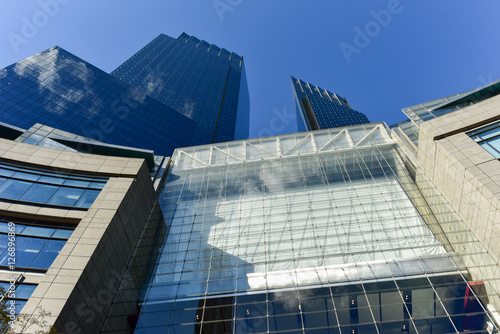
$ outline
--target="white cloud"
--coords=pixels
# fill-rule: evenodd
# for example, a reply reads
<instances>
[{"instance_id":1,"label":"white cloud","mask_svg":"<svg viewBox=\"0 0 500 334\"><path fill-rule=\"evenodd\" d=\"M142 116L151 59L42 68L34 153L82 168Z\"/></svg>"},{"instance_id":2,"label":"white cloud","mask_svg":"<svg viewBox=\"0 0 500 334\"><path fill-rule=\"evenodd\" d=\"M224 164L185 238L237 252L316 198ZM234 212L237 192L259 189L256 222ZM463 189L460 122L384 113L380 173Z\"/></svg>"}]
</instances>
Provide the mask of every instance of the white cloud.
<instances>
[{"instance_id":1,"label":"white cloud","mask_svg":"<svg viewBox=\"0 0 500 334\"><path fill-rule=\"evenodd\" d=\"M182 114L187 117L191 119L192 119L194 112L194 111L196 104L195 102L189 102L189 100L187 100L185 101L183 109Z\"/></svg>"},{"instance_id":2,"label":"white cloud","mask_svg":"<svg viewBox=\"0 0 500 334\"><path fill-rule=\"evenodd\" d=\"M88 69L85 63L71 59L61 57L57 48L52 48L42 53L47 53L48 63L40 62L40 56L32 56L23 61L16 64L14 68L15 73L21 76L33 75L37 78L40 91L47 93L48 97L45 107L47 111L60 113L64 112L70 103L80 103L94 93L89 82L93 76L92 71ZM67 84L69 78L74 79L71 84ZM65 71L63 79L60 74L61 71Z\"/></svg>"}]
</instances>

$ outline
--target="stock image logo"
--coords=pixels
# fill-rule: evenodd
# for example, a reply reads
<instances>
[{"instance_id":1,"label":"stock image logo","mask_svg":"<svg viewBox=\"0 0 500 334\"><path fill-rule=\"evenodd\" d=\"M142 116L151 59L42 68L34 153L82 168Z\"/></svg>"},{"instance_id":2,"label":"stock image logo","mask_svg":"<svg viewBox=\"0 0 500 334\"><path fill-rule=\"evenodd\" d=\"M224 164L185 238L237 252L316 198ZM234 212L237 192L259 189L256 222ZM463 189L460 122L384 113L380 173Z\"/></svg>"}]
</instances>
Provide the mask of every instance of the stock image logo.
<instances>
[{"instance_id":1,"label":"stock image logo","mask_svg":"<svg viewBox=\"0 0 500 334\"><path fill-rule=\"evenodd\" d=\"M20 31L16 32L10 32L6 35L15 54L19 52L19 47L24 44L28 44L30 40L36 37L40 30L48 24L52 18L56 17L59 12L62 5L68 4L71 0L42 0L38 1L39 10L31 15L21 17L21 24Z\"/></svg>"},{"instance_id":2,"label":"stock image logo","mask_svg":"<svg viewBox=\"0 0 500 334\"><path fill-rule=\"evenodd\" d=\"M390 0L387 4L386 9L382 9L377 11L373 10L370 11L370 16L374 19L367 22L363 27L357 26L353 28L355 35L354 35L352 44L344 41L339 44L340 49L348 64L352 63L352 58L353 54L360 54L363 49L367 47L372 41L375 38L381 33L382 29L388 27L394 16L399 14L404 10L399 0Z\"/></svg>"},{"instance_id":3,"label":"stock image logo","mask_svg":"<svg viewBox=\"0 0 500 334\"><path fill-rule=\"evenodd\" d=\"M213 0L212 4L221 22L224 21L226 12L232 12L236 9L235 8L242 4L244 0Z\"/></svg>"}]
</instances>

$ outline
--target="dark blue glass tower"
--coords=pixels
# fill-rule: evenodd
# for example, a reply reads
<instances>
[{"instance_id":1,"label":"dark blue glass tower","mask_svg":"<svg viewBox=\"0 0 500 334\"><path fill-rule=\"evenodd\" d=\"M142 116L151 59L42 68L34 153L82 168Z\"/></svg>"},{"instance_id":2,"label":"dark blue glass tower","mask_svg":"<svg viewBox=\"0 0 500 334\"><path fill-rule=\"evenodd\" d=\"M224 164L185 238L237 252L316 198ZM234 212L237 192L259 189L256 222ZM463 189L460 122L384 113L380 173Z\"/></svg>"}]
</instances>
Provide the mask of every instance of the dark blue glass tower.
<instances>
[{"instance_id":1,"label":"dark blue glass tower","mask_svg":"<svg viewBox=\"0 0 500 334\"><path fill-rule=\"evenodd\" d=\"M294 101L297 118L298 132L362 124L370 122L366 115L357 111L352 108L345 98L305 82L292 76L292 85L294 96Z\"/></svg>"},{"instance_id":2,"label":"dark blue glass tower","mask_svg":"<svg viewBox=\"0 0 500 334\"><path fill-rule=\"evenodd\" d=\"M195 143L202 144L248 138L249 124L249 102L243 58L236 54L183 33L177 39L161 34L115 70L111 74L123 82L135 87L197 123L197 129L193 135Z\"/></svg>"},{"instance_id":3,"label":"dark blue glass tower","mask_svg":"<svg viewBox=\"0 0 500 334\"><path fill-rule=\"evenodd\" d=\"M107 143L153 150L160 155L170 155L174 148L247 138L249 127L249 100L242 57L184 34L176 40L162 34L128 60L110 75L59 47L54 47L0 70L0 121L26 130L38 123Z\"/></svg>"},{"instance_id":4,"label":"dark blue glass tower","mask_svg":"<svg viewBox=\"0 0 500 334\"><path fill-rule=\"evenodd\" d=\"M129 146L154 150L157 154L170 155L176 147L192 145L192 138L186 137L186 133L194 132L196 127L195 122L145 94L141 91L126 84L59 47L54 47L0 70L0 121L26 130L38 122L43 124L79 135L111 144Z\"/></svg>"}]
</instances>

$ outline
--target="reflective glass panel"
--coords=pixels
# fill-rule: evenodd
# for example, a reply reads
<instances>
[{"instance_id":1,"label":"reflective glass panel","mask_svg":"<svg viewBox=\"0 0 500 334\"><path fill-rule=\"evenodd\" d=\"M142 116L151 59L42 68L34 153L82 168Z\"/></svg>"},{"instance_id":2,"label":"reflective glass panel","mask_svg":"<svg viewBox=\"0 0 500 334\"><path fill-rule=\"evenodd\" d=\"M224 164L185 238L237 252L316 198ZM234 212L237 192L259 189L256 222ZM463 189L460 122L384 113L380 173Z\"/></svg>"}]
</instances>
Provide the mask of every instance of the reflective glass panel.
<instances>
[{"instance_id":1,"label":"reflective glass panel","mask_svg":"<svg viewBox=\"0 0 500 334\"><path fill-rule=\"evenodd\" d=\"M76 202L80 199L80 196L84 193L85 189L74 188L60 187L57 191L53 196L48 202L48 204L58 205L65 206L74 206Z\"/></svg>"},{"instance_id":2,"label":"reflective glass panel","mask_svg":"<svg viewBox=\"0 0 500 334\"><path fill-rule=\"evenodd\" d=\"M0 198L11 199L16 200L20 198L24 193L32 184L33 183L12 179L10 179L6 181L0 186Z\"/></svg>"},{"instance_id":3,"label":"reflective glass panel","mask_svg":"<svg viewBox=\"0 0 500 334\"><path fill-rule=\"evenodd\" d=\"M42 203L46 203L59 188L56 186L44 184L33 184L24 194L24 195L20 197L20 200L29 202Z\"/></svg>"}]
</instances>

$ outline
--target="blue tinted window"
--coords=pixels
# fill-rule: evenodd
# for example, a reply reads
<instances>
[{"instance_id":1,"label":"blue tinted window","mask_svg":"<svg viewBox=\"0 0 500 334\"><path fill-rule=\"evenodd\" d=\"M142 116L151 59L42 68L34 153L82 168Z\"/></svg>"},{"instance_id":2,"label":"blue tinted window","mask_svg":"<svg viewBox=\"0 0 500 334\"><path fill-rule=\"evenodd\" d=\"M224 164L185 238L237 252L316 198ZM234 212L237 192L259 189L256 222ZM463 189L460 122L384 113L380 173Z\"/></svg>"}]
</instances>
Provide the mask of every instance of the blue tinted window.
<instances>
[{"instance_id":1,"label":"blue tinted window","mask_svg":"<svg viewBox=\"0 0 500 334\"><path fill-rule=\"evenodd\" d=\"M28 236L51 237L55 230L54 228L41 227L35 226L26 226L23 230L22 232L18 232L16 233Z\"/></svg>"},{"instance_id":2,"label":"blue tinted window","mask_svg":"<svg viewBox=\"0 0 500 334\"><path fill-rule=\"evenodd\" d=\"M89 208L99 193L98 189L102 189L108 179L61 174L30 169L11 165L0 164L0 170L4 175L8 175L12 177L10 180L0 176L0 198L34 203L47 204L66 206L73 206ZM94 188L91 190L84 190L87 188ZM19 170L14 173L15 169ZM65 186L61 187L62 183Z\"/></svg>"},{"instance_id":3,"label":"blue tinted window","mask_svg":"<svg viewBox=\"0 0 500 334\"><path fill-rule=\"evenodd\" d=\"M105 183L99 182L91 182L89 187L91 188L102 189L105 185Z\"/></svg>"},{"instance_id":4,"label":"blue tinted window","mask_svg":"<svg viewBox=\"0 0 500 334\"><path fill-rule=\"evenodd\" d=\"M21 180L8 179L10 180L5 181L0 187L0 197L3 198L9 199L13 199L15 200L20 198L23 194L32 184L31 182L19 181Z\"/></svg>"},{"instance_id":5,"label":"blue tinted window","mask_svg":"<svg viewBox=\"0 0 500 334\"><path fill-rule=\"evenodd\" d=\"M28 301L20 300L16 300L15 303L15 310L16 314L20 314L20 313L22 309L25 305L27 302Z\"/></svg>"},{"instance_id":6,"label":"blue tinted window","mask_svg":"<svg viewBox=\"0 0 500 334\"><path fill-rule=\"evenodd\" d=\"M107 143L154 150L161 155L170 155L174 148L189 146L192 142L192 137L183 134L193 133L196 128L195 121L133 87L76 57L59 47L55 47L40 53L30 58L30 67L26 66L26 62L20 62L7 67L0 77L1 90L0 95L0 113L2 122L28 129L38 122L66 131L100 140ZM188 100L187 113L204 108L193 105ZM220 101L221 95L215 93L211 99ZM54 77L60 78L55 86L53 81ZM161 88L167 92L164 79ZM213 132L207 139L212 140ZM224 65L226 75L228 67ZM218 87L224 87L224 81ZM49 86L56 89L44 89ZM180 101L184 110L184 101ZM104 129L98 129L104 124ZM215 55L214 60L220 58Z\"/></svg>"},{"instance_id":7,"label":"blue tinted window","mask_svg":"<svg viewBox=\"0 0 500 334\"><path fill-rule=\"evenodd\" d=\"M53 240L49 240L45 245L31 265L32 268L48 269L57 256L64 245L67 241Z\"/></svg>"},{"instance_id":8,"label":"blue tinted window","mask_svg":"<svg viewBox=\"0 0 500 334\"><path fill-rule=\"evenodd\" d=\"M6 222L0 222L0 233L8 233L8 223Z\"/></svg>"},{"instance_id":9,"label":"blue tinted window","mask_svg":"<svg viewBox=\"0 0 500 334\"><path fill-rule=\"evenodd\" d=\"M77 207L82 207L86 208L90 207L97 197L99 195L100 191L99 190L95 190L87 189L83 194L75 205Z\"/></svg>"},{"instance_id":10,"label":"blue tinted window","mask_svg":"<svg viewBox=\"0 0 500 334\"><path fill-rule=\"evenodd\" d=\"M69 186L76 187L80 187L87 188L90 184L90 182L86 181L69 179L64 182L64 185Z\"/></svg>"},{"instance_id":11,"label":"blue tinted window","mask_svg":"<svg viewBox=\"0 0 500 334\"><path fill-rule=\"evenodd\" d=\"M29 299L33 292L36 288L38 286L34 285L22 284L19 284L15 285L15 298L24 299ZM11 287L10 283L0 282L0 287L3 287L5 291L6 291L11 288Z\"/></svg>"},{"instance_id":12,"label":"blue tinted window","mask_svg":"<svg viewBox=\"0 0 500 334\"><path fill-rule=\"evenodd\" d=\"M47 176L43 176L37 181L40 182L55 184L62 185L64 182L65 181L64 178L51 177Z\"/></svg>"},{"instance_id":13,"label":"blue tinted window","mask_svg":"<svg viewBox=\"0 0 500 334\"><path fill-rule=\"evenodd\" d=\"M45 222L29 221L30 225L26 225L21 222L14 220L16 236L15 243L16 247L15 252L15 263L9 262L8 247L8 221L0 221L0 266L5 266L13 264L17 267L24 267L40 269L48 269L72 233L72 229L53 226L44 226ZM63 240L54 240L56 239L65 239Z\"/></svg>"},{"instance_id":14,"label":"blue tinted window","mask_svg":"<svg viewBox=\"0 0 500 334\"><path fill-rule=\"evenodd\" d=\"M40 175L29 173L21 172L17 172L11 177L24 180L35 181L39 179L40 177Z\"/></svg>"},{"instance_id":15,"label":"blue tinted window","mask_svg":"<svg viewBox=\"0 0 500 334\"><path fill-rule=\"evenodd\" d=\"M3 254L6 250L8 246L8 236L6 235L0 234L0 265L3 265Z\"/></svg>"},{"instance_id":16,"label":"blue tinted window","mask_svg":"<svg viewBox=\"0 0 500 334\"><path fill-rule=\"evenodd\" d=\"M500 123L496 123L467 133L468 135L482 147L497 159L500 159Z\"/></svg>"},{"instance_id":17,"label":"blue tinted window","mask_svg":"<svg viewBox=\"0 0 500 334\"><path fill-rule=\"evenodd\" d=\"M14 171L3 168L2 169L0 164L0 175L3 176L9 177L13 175L14 173Z\"/></svg>"},{"instance_id":18,"label":"blue tinted window","mask_svg":"<svg viewBox=\"0 0 500 334\"><path fill-rule=\"evenodd\" d=\"M496 158L499 159L500 157L500 137L497 137L480 143L480 145Z\"/></svg>"},{"instance_id":19,"label":"blue tinted window","mask_svg":"<svg viewBox=\"0 0 500 334\"><path fill-rule=\"evenodd\" d=\"M30 267L32 262L39 253L48 240L28 237L24 237L16 236L16 267ZM3 261L0 265L7 265Z\"/></svg>"},{"instance_id":20,"label":"blue tinted window","mask_svg":"<svg viewBox=\"0 0 500 334\"><path fill-rule=\"evenodd\" d=\"M82 189L61 187L54 195L49 201L48 204L58 205L65 206L74 206L75 204L83 193L85 191Z\"/></svg>"},{"instance_id":21,"label":"blue tinted window","mask_svg":"<svg viewBox=\"0 0 500 334\"><path fill-rule=\"evenodd\" d=\"M36 288L36 285L19 284L16 288L15 295L16 293L16 298L29 299L32 294Z\"/></svg>"},{"instance_id":22,"label":"blue tinted window","mask_svg":"<svg viewBox=\"0 0 500 334\"><path fill-rule=\"evenodd\" d=\"M69 239L69 238L73 232L73 230L65 229L58 229L54 234L52 237L55 238L65 239Z\"/></svg>"},{"instance_id":23,"label":"blue tinted window","mask_svg":"<svg viewBox=\"0 0 500 334\"><path fill-rule=\"evenodd\" d=\"M52 196L56 192L58 188L57 186L42 184L35 184L29 188L20 198L20 200L25 201L37 203L46 203Z\"/></svg>"}]
</instances>

